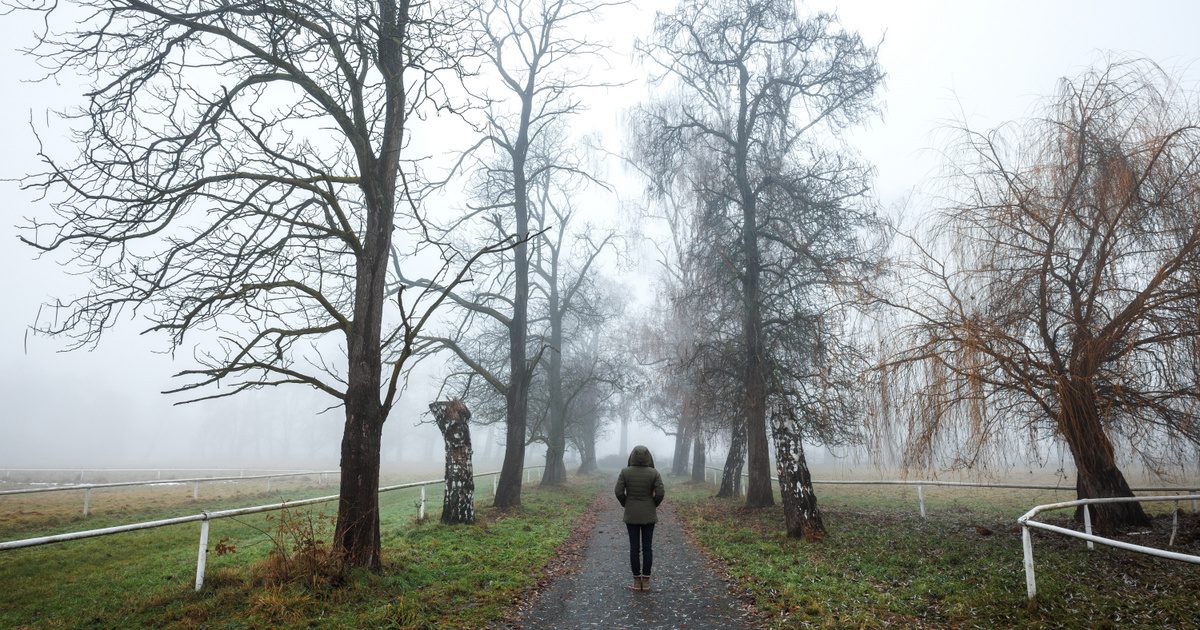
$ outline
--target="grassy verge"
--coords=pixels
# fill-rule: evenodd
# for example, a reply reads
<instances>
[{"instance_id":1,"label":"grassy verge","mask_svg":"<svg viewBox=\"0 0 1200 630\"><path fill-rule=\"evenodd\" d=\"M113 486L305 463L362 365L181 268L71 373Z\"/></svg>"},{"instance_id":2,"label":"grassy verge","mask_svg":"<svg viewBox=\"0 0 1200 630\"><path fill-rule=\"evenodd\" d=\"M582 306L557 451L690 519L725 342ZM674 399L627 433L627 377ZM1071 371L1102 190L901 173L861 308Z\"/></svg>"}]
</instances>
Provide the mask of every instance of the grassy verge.
<instances>
[{"instance_id":1,"label":"grassy verge","mask_svg":"<svg viewBox=\"0 0 1200 630\"><path fill-rule=\"evenodd\" d=\"M516 595L534 584L540 570L599 488L594 481L578 481L562 489L543 490L526 486L521 509L503 514L486 506L487 489L481 487L478 526L445 527L435 522L440 512L440 493L430 493L428 509L432 518L419 524L415 518L416 492L398 491L381 495L381 520L385 569L381 574L355 573L345 586L333 587L288 583L273 586L261 577L262 562L278 537L278 513L213 522L205 590L197 594L192 590L199 525L191 524L0 553L0 627L178 627L241 628L278 627L479 628L503 619ZM314 523L319 539L328 539L332 504L292 515L292 519ZM213 551L218 543L237 552L218 555Z\"/></svg>"},{"instance_id":2,"label":"grassy verge","mask_svg":"<svg viewBox=\"0 0 1200 630\"><path fill-rule=\"evenodd\" d=\"M828 537L818 544L784 538L780 508L746 511L739 500L712 499L713 486L680 484L671 496L677 510L700 544L722 563L770 621L770 627L794 627L1120 628L1200 627L1200 579L1195 566L1101 547L1089 553L1081 542L1054 535L1033 535L1039 594L1039 609L1027 611L1020 534L1012 528L1016 517L1035 504L1072 498L1053 492L938 489L926 489L927 520L917 515L914 490L817 486ZM1129 538L1151 546L1165 547L1170 520L1161 504L1152 531ZM1172 549L1188 553L1200 553L1194 530L1200 529L1200 520L1189 515L1184 525L1193 534ZM1049 521L1065 521L1070 514L1060 512Z\"/></svg>"}]
</instances>

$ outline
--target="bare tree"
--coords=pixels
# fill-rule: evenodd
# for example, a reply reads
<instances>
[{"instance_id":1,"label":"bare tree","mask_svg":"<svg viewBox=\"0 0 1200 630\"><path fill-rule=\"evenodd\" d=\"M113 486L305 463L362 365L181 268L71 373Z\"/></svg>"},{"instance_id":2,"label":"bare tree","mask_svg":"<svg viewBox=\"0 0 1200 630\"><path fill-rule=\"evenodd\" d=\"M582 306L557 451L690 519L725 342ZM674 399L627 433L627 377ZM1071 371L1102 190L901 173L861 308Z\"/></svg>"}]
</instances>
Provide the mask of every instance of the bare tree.
<instances>
[{"instance_id":1,"label":"bare tree","mask_svg":"<svg viewBox=\"0 0 1200 630\"><path fill-rule=\"evenodd\" d=\"M1078 498L1133 496L1116 459L1118 438L1153 464L1156 458L1185 455L1185 446L1200 443L1197 378L1200 373L1200 328L1195 315L1200 302L1200 131L1193 95L1182 93L1159 68L1146 61L1118 61L1063 81L1045 116L1005 131L978 133L965 130L956 165L955 200L942 211L935 235L950 249L946 256L923 244L904 270L915 278L906 301L884 298L906 312L907 345L886 364L896 397L917 393L907 408L916 420L907 439L910 459L929 458L936 443L956 454L956 461L969 466L1007 430L1052 436L1065 442L1075 463ZM1094 525L1101 530L1148 521L1137 502L1093 505ZM949 439L958 430L966 435L965 444Z\"/></svg>"},{"instance_id":2,"label":"bare tree","mask_svg":"<svg viewBox=\"0 0 1200 630\"><path fill-rule=\"evenodd\" d=\"M622 3L599 0L506 0L481 4L473 11L474 35L479 41L479 52L499 85L498 94L486 94L484 135L476 149L483 149L479 162L481 202L445 229L451 233L478 217L502 233L531 234L531 196L539 180L565 173L578 176L587 176L574 165L533 159L533 149L562 127L562 121L584 108L575 93L585 88L607 85L583 74L579 62L601 55L604 47L567 30L595 17L600 8ZM508 357L507 378L489 370L448 335L435 339L506 396L506 450L495 500L496 507L519 506L528 429L529 387L538 360L546 348L538 350L533 361L529 356L530 251L524 242L515 248L510 264L495 267L491 287L470 296L455 297L455 302L473 314L468 317L490 317L508 330Z\"/></svg>"},{"instance_id":3,"label":"bare tree","mask_svg":"<svg viewBox=\"0 0 1200 630\"><path fill-rule=\"evenodd\" d=\"M674 13L657 16L654 40L641 46L646 59L661 69L660 81L681 91L677 108L646 111L666 133L660 135L664 151L687 149L710 154L721 175L721 186L711 189L723 205L734 209L740 242L737 275L742 291L742 333L744 341L745 420L749 477L747 506L772 505L766 421L770 360L764 323L771 317L764 313L763 274L773 272L764 266L763 251L774 242L764 229L776 218L803 216L807 209L834 206L864 191L853 183L864 171L841 153L827 132L857 123L875 111L873 96L882 81L874 49L863 44L859 35L837 30L833 15L798 16L794 3L784 0L742 0L735 2L684 0ZM837 260L818 260L823 252L799 250L815 267L827 267ZM793 240L775 244L785 248L805 244ZM834 179L832 185L818 185L822 177ZM791 226L776 224L785 235Z\"/></svg>"},{"instance_id":4,"label":"bare tree","mask_svg":"<svg viewBox=\"0 0 1200 630\"><path fill-rule=\"evenodd\" d=\"M365 2L77 0L66 31L51 28L61 11L47 4L47 27L31 52L55 74L74 71L94 78L84 107L66 115L76 131L79 156L69 164L42 153L46 170L25 180L25 187L46 191L56 219L32 220L22 240L44 251L70 251L69 263L85 270L93 288L79 299L54 304L54 317L35 326L44 333L74 335L75 347L91 346L124 313L133 312L152 322L149 330L169 334L172 352L194 341L198 367L177 374L189 382L171 391L202 400L280 384L301 384L326 393L345 410L340 496L334 546L351 566L380 567L378 484L381 433L413 353L415 339L446 295L440 290L408 290L389 280L388 260L396 230L424 235L416 165L401 159L410 138L407 121L427 107L448 107L443 81L455 81L461 72L453 38L463 18L428 3ZM444 244L435 249L443 260L438 286L455 287L477 257L514 245L511 240L466 258Z\"/></svg>"},{"instance_id":5,"label":"bare tree","mask_svg":"<svg viewBox=\"0 0 1200 630\"><path fill-rule=\"evenodd\" d=\"M596 442L601 437L610 418L619 411L620 396L630 388L629 352L624 333L628 324L622 317L624 306L620 296L624 288L605 278L592 278L579 289L574 306L564 314L563 372L562 377L564 431L566 440L575 447L580 456L579 474L590 474L597 470Z\"/></svg>"}]
</instances>

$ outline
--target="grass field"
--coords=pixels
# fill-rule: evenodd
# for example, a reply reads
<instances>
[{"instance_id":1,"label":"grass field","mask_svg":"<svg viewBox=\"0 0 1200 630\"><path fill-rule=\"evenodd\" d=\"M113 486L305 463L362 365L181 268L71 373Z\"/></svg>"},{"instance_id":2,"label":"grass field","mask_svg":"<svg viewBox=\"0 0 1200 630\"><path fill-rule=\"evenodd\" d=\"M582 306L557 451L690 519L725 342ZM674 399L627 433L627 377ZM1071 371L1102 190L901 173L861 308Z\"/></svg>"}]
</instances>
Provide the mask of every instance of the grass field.
<instances>
[{"instance_id":1,"label":"grass field","mask_svg":"<svg viewBox=\"0 0 1200 630\"><path fill-rule=\"evenodd\" d=\"M1070 492L936 488L925 488L928 519L919 517L914 487L816 486L828 537L817 544L783 537L781 509L744 510L741 500L713 499L714 486L679 482L669 485L676 508L699 543L728 568L729 574L776 628L815 627L848 628L918 627L947 628L1200 628L1200 567L1102 547L1089 553L1082 542L1051 534L1034 533L1034 553L1038 580L1039 608L1027 611L1020 534L1012 528L1017 517L1035 504L1074 499ZM1144 545L1165 547L1171 504L1146 504L1157 514L1153 530L1129 537ZM1200 519L1187 513L1175 550L1200 555ZM1051 522L1066 523L1068 511L1045 516ZM983 536L976 527L992 532Z\"/></svg>"},{"instance_id":2,"label":"grass field","mask_svg":"<svg viewBox=\"0 0 1200 630\"><path fill-rule=\"evenodd\" d=\"M479 480L479 525L448 527L439 525L441 490L429 492L428 521L416 522L417 490L401 490L380 495L385 569L381 574L357 573L342 586L273 581L264 561L279 539L279 513L215 521L211 527L206 587L199 594L193 591L199 524L188 524L0 553L0 628L75 628L197 627L238 628L283 627L480 628L499 620L507 614L515 597L533 585L542 567L596 493L599 481L578 481L560 490L541 490L527 484L521 509L505 514L484 506L490 502L490 481ZM10 516L0 523L0 540L198 512L189 488L170 486L178 491L136 496L148 489L113 491L108 504L83 524L76 515L76 502L64 500L59 508L0 510ZM268 500L334 493L332 488L287 488L265 495L214 496L202 502L204 509L256 504ZM313 527L317 541L330 538L333 503L290 515L289 523ZM282 547L293 548L294 538L282 535ZM218 544L234 553L215 553ZM93 505L106 505L93 494Z\"/></svg>"}]
</instances>

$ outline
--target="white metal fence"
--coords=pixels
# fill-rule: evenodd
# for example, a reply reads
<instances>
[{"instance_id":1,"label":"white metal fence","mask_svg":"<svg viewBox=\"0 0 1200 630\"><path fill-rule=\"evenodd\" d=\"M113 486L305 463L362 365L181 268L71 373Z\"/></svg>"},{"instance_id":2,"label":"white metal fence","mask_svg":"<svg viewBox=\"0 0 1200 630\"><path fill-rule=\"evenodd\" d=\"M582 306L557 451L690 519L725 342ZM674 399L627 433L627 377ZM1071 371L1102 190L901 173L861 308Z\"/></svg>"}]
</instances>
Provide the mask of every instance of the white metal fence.
<instances>
[{"instance_id":1,"label":"white metal fence","mask_svg":"<svg viewBox=\"0 0 1200 630\"><path fill-rule=\"evenodd\" d=\"M195 585L198 592L203 586L206 564L210 521L214 520L317 504L337 500L338 494L249 507L215 511L183 516L82 531L4 542L0 542L0 551L3 551L135 531L193 522L201 522ZM444 484L444 479L435 479L380 487L378 493L410 488L420 488L419 518L424 518L426 505L426 487ZM499 471L474 474L475 479L491 476L491 493L494 497L498 486ZM533 478L533 471L544 468L542 465L524 468L522 475L522 483L529 481Z\"/></svg>"},{"instance_id":2,"label":"white metal fence","mask_svg":"<svg viewBox=\"0 0 1200 630\"><path fill-rule=\"evenodd\" d=\"M1178 531L1179 502L1190 500L1192 513L1197 513L1200 502L1200 491L1190 487L1132 487L1133 492L1183 492L1189 494L1177 495L1125 497L1076 500L1036 506L1018 519L1022 534L1023 552L1029 605L1034 607L1036 600L1036 580L1032 552L1031 527L1085 540L1090 551L1097 543L1159 557L1191 563L1200 564L1200 556L1185 554L1158 549L1097 536L1092 533L1091 517L1088 505L1103 503L1174 501L1173 522L1168 546L1173 545ZM923 488L929 486L969 487L1074 491L1072 487L1032 484L986 483L919 480L825 480L813 479L812 484L861 485L895 485L916 486L921 517L926 517L926 512ZM1040 512L1069 508L1083 505L1084 533L1031 519ZM706 478L717 483L724 471L720 468L706 467L712 474L706 473ZM749 478L747 474L742 474L743 479ZM778 478L771 477L772 481L778 482Z\"/></svg>"},{"instance_id":3,"label":"white metal fence","mask_svg":"<svg viewBox=\"0 0 1200 630\"><path fill-rule=\"evenodd\" d=\"M1035 484L998 483L963 482L932 480L833 480L813 479L812 484L833 485L870 485L915 486L917 490L918 507L921 517L927 517L924 493L924 486L940 487L973 487L1003 489L1024 489L1066 491L1075 491L1075 487ZM1182 487L1135 487L1130 489L1136 492L1163 492L1200 493L1197 488L1184 486ZM719 483L723 468L705 467L714 474L706 474L706 478L714 483ZM1200 509L1200 503L1192 497L1191 508L1194 514ZM770 477L772 481L778 482L777 477ZM747 479L749 474L742 474L743 479Z\"/></svg>"},{"instance_id":4,"label":"white metal fence","mask_svg":"<svg viewBox=\"0 0 1200 630\"><path fill-rule=\"evenodd\" d=\"M279 473L300 472L294 469L284 469L236 468L22 468L8 467L0 469L0 481L11 482L14 474L27 473L66 473L75 478L75 483L83 483L85 475L91 474L110 475L117 473L154 473L156 480L162 480L162 473L232 473L237 472L239 476L245 476L247 472L252 473Z\"/></svg>"},{"instance_id":5,"label":"white metal fence","mask_svg":"<svg viewBox=\"0 0 1200 630\"><path fill-rule=\"evenodd\" d=\"M1036 606L1036 579L1033 558L1031 528L1039 529L1085 540L1089 550L1094 549L1094 542L1148 555L1200 565L1200 556L1179 553L1097 536L1092 533L1090 510L1088 506L1096 504L1131 502L1154 502L1173 501L1175 505L1172 521L1172 529L1168 545L1172 547L1178 531L1179 501L1190 499L1194 509L1200 494L1195 493L1188 495L1101 498L1076 500L1036 506L1019 518L1017 522L1021 527L1024 565L1025 569L1028 601L1030 607ZM1077 531L1033 520L1040 512L1077 507L1081 505L1084 518L1084 532Z\"/></svg>"},{"instance_id":6,"label":"white metal fence","mask_svg":"<svg viewBox=\"0 0 1200 630\"><path fill-rule=\"evenodd\" d=\"M119 482L88 484L75 484L16 489L0 491L0 496L83 490L83 518L90 516L92 490L97 489L123 487L165 485L192 483L192 500L199 500L199 484L203 482L228 481L236 481L268 479L267 491L271 491L271 480L278 478L305 476L318 476L318 485L324 485L326 475L335 475L340 471L301 471L299 472L285 472L261 475L214 477L207 477Z\"/></svg>"}]
</instances>

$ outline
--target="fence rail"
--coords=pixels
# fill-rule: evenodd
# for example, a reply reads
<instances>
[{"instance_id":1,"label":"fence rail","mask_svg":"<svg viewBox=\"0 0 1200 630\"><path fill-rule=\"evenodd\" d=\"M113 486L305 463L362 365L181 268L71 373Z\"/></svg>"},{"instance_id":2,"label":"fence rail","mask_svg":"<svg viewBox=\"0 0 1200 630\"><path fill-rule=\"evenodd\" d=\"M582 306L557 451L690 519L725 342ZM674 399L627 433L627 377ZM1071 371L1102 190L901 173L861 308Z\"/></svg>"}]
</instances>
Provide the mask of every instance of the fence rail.
<instances>
[{"instance_id":1,"label":"fence rail","mask_svg":"<svg viewBox=\"0 0 1200 630\"><path fill-rule=\"evenodd\" d=\"M1200 498L1200 493L1181 496L1177 495L1141 497L1122 497L1085 499L1035 506L1017 520L1022 532L1023 559L1026 576L1028 605L1032 608L1036 606L1036 578L1033 558L1031 528L1052 532L1087 541L1089 551L1097 543L1148 555L1200 565L1200 556L1180 553L1135 544L1094 535L1092 531L1089 505L1131 502L1157 502L1172 501L1176 504L1172 519L1172 530L1168 546L1173 545L1178 531L1179 500L1191 499L1193 507ZM1085 531L1081 532L1033 520L1037 513L1082 506Z\"/></svg>"},{"instance_id":2,"label":"fence rail","mask_svg":"<svg viewBox=\"0 0 1200 630\"><path fill-rule=\"evenodd\" d=\"M90 508L91 490L96 489L139 486L170 485L184 483L193 483L192 499L199 500L199 484L203 482L224 481L237 481L261 479L268 479L268 493L270 489L270 479L303 476L319 476L319 485L324 485L324 476L328 474L339 474L335 471L307 471L245 476L209 477L151 480L89 484L77 484L8 490L0 491L0 496L83 490L83 518L90 517Z\"/></svg>"},{"instance_id":3,"label":"fence rail","mask_svg":"<svg viewBox=\"0 0 1200 630\"><path fill-rule=\"evenodd\" d=\"M924 486L947 487L976 487L1002 489L1029 489L1063 491L1074 491L1076 488L1057 485L942 481L938 480L843 480L813 479L812 484L833 485L890 485L917 486L919 512L922 518L927 517L924 495ZM1132 487L1131 490L1137 492L1176 492L1200 494L1200 489L1192 486L1169 487L1159 486L1157 487ZM1196 497L1191 497L1191 508L1193 513L1200 512L1200 503ZM723 473L723 468L705 466L707 470ZM750 475L743 473L741 478L746 479ZM715 474L711 476L715 481L720 479ZM770 477L772 481L778 482L778 477ZM706 473L706 479L710 477Z\"/></svg>"},{"instance_id":4,"label":"fence rail","mask_svg":"<svg viewBox=\"0 0 1200 630\"><path fill-rule=\"evenodd\" d=\"M69 473L77 477L75 483L82 483L86 473L125 473L136 472L155 473L157 480L161 480L164 472L216 473L223 472L238 472L240 477L248 473L277 473L300 472L294 469L266 469L241 467L237 468L27 468L9 467L1 469L3 482L11 482L12 473Z\"/></svg>"},{"instance_id":5,"label":"fence rail","mask_svg":"<svg viewBox=\"0 0 1200 630\"><path fill-rule=\"evenodd\" d=\"M145 530L192 522L201 522L195 585L195 590L202 590L205 572L210 521L220 519L305 506L338 500L339 494L256 506L215 511L204 511L198 514L121 525L110 527L4 542L0 542L0 551L4 551L68 541L104 536L133 531ZM411 488L420 488L419 518L425 518L426 487L444 484L444 479L436 479L384 486L378 489L379 493ZM494 497L498 486L499 470L472 475L475 479L492 476L492 495ZM542 465L523 468L522 483L532 479L532 471L544 468Z\"/></svg>"}]
</instances>

